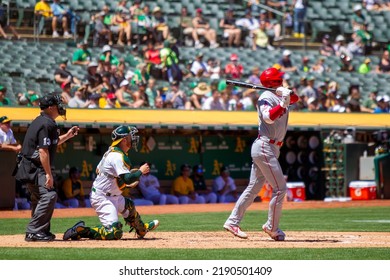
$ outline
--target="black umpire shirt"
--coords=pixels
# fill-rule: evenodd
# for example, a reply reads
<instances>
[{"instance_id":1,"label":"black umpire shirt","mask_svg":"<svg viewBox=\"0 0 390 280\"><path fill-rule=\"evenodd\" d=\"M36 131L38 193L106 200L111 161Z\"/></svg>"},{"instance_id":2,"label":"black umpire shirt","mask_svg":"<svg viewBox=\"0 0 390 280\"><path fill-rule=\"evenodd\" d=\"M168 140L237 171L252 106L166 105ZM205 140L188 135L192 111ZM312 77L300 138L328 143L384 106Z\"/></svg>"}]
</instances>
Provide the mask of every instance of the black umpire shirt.
<instances>
[{"instance_id":1,"label":"black umpire shirt","mask_svg":"<svg viewBox=\"0 0 390 280\"><path fill-rule=\"evenodd\" d=\"M53 165L54 161L54 156L56 152L60 132L56 122L43 112L31 123L28 129L25 137L23 142L22 153L25 157L29 158L40 148L45 148L49 150L50 164Z\"/></svg>"}]
</instances>

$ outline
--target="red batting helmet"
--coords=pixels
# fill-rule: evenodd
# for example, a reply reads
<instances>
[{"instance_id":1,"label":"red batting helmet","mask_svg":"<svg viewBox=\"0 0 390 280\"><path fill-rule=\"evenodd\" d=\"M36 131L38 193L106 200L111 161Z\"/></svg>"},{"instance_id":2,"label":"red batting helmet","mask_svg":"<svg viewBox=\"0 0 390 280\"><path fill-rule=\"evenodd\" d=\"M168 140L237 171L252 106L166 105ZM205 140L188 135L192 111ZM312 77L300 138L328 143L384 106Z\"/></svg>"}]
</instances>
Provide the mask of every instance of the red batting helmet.
<instances>
[{"instance_id":1,"label":"red batting helmet","mask_svg":"<svg viewBox=\"0 0 390 280\"><path fill-rule=\"evenodd\" d=\"M284 72L281 72L275 68L272 67L265 70L264 70L260 76L260 80L263 86L267 87L276 88L282 85L283 80L283 76Z\"/></svg>"}]
</instances>

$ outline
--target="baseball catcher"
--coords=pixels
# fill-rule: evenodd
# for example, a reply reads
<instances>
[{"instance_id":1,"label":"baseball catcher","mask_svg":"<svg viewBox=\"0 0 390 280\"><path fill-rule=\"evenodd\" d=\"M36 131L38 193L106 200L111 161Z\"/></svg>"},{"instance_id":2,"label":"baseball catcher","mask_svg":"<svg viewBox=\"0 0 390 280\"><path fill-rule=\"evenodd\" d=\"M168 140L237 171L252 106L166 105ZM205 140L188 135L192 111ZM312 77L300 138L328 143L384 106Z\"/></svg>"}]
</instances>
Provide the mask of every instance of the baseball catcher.
<instances>
[{"instance_id":1,"label":"baseball catcher","mask_svg":"<svg viewBox=\"0 0 390 280\"><path fill-rule=\"evenodd\" d=\"M139 139L137 128L130 126L121 125L112 132L111 137L113 142L99 163L96 170L97 176L93 183L90 198L92 207L94 208L102 225L95 227L86 227L83 221L78 222L64 233L63 239L66 240L70 239L75 240L82 238L86 238L100 240L113 240L121 239L123 234L122 225L118 217L118 211L122 215L125 221L130 227L130 231L134 230L139 238L143 238L147 232L151 231L158 227L160 221L154 220L145 224L136 210L134 203L131 199L122 195L122 189L126 187L135 187L137 184L141 175L149 172L149 167L146 163L137 170L133 169L127 152L132 148L137 151Z\"/></svg>"},{"instance_id":2,"label":"baseball catcher","mask_svg":"<svg viewBox=\"0 0 390 280\"><path fill-rule=\"evenodd\" d=\"M283 77L284 72L280 72L275 68L268 68L260 76L260 80L263 86L276 89L275 93L268 90L264 91L260 96L256 104L259 122L258 135L253 144L251 149L252 165L249 184L238 200L230 216L224 224L224 228L236 236L242 238L248 238L247 234L240 229L239 225L244 215L246 210L252 203L266 181L272 186L272 197L270 201L267 222L261 227L271 238L277 241L283 241L285 238L285 233L279 229L279 222L281 214L284 197L286 193L286 181L280 165L278 159L283 141L286 133L288 121L289 105L298 101L298 96L294 94L289 89L282 87Z\"/></svg>"}]
</instances>

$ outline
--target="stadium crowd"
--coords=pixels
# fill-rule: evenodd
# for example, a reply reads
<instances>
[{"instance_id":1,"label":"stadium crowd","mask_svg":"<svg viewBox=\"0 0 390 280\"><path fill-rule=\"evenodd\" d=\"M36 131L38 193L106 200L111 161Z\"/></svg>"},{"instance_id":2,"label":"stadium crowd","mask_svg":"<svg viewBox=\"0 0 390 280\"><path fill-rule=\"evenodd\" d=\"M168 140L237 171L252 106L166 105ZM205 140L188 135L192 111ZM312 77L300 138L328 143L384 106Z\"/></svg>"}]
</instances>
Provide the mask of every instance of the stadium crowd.
<instances>
[{"instance_id":1,"label":"stadium crowd","mask_svg":"<svg viewBox=\"0 0 390 280\"><path fill-rule=\"evenodd\" d=\"M216 30L210 26L210 19L204 16L202 9L197 8L192 17L186 7L182 6L179 37L169 26L163 10L157 5L152 8L139 0L135 0L128 9L125 1L119 1L115 10L111 11L108 6L104 6L101 11L92 15L91 20L93 27L93 46L102 48L100 53L92 53L89 49L88 41L80 41L76 52L58 62L58 68L53 70L55 83L61 88L63 98L69 108L167 108L187 110L255 110L259 92L230 86L226 84L226 79L245 80L254 83L259 83L259 75L264 65L247 69L246 65L240 62L240 48L263 49L278 49L278 43L286 34L281 34L281 24L264 10L257 10L256 1L248 1L248 8L243 18L237 18L232 9L228 9L224 18L220 20L219 27L224 33L218 41ZM301 98L293 109L301 111L359 112L370 112L374 113L389 112L389 97L372 88L368 98L366 93L363 98L359 84L350 85L348 92L340 92L340 85L335 81L329 80L317 82L315 74L333 71L355 72L364 75L368 73L390 73L389 50L384 50L378 65L371 65L370 55L375 41L361 12L362 9L385 9L385 6L379 6L367 0L353 7L354 13L350 20L354 31L350 39L339 34L333 42L329 33L323 36L317 62L304 56L300 64L294 65L290 58L292 51L280 47L280 59L276 61L269 61L269 65L284 71L284 85L293 89ZM50 5L43 0L36 4L35 11L51 23L54 38L62 34L65 38L72 36L75 29L71 25L76 16L62 7L59 1L55 1ZM286 26L294 29L292 35L298 38L304 36L304 30L297 32L295 23L297 10L301 1L293 1L293 5L289 8L284 1L266 1L270 6L285 11ZM218 57L204 57L202 48L217 48L221 46L232 47L229 62L223 64ZM17 99L20 105L36 106L38 93L31 91L17 94ZM180 56L180 49L188 44L198 50L192 59L183 61ZM69 62L84 68L84 76L77 76L67 69ZM0 105L12 104L6 96L6 87L0 84ZM325 63L328 56L336 56L340 58L340 64L336 69ZM130 50L121 57L114 56L112 49L125 46ZM364 62L356 70L352 62L357 56L366 56ZM299 83L293 82L291 78L298 75L300 79ZM144 31L134 30L134 23ZM60 22L63 30L57 30ZM258 11L257 18L251 14ZM291 17L295 18L291 24Z\"/></svg>"}]
</instances>

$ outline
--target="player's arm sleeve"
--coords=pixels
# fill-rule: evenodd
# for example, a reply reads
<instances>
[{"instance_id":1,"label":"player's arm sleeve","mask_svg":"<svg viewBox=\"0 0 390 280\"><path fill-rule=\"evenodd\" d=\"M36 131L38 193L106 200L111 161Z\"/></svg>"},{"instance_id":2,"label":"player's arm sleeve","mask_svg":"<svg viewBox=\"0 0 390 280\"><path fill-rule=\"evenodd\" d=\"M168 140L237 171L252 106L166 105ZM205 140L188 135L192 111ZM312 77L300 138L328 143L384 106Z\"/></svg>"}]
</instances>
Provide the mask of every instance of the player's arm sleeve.
<instances>
[{"instance_id":1,"label":"player's arm sleeve","mask_svg":"<svg viewBox=\"0 0 390 280\"><path fill-rule=\"evenodd\" d=\"M229 179L230 183L229 181L230 185L230 190L233 191L237 189L237 187L233 178L231 178Z\"/></svg>"},{"instance_id":2,"label":"player's arm sleeve","mask_svg":"<svg viewBox=\"0 0 390 280\"><path fill-rule=\"evenodd\" d=\"M125 184L129 184L133 183L138 180L142 173L139 169L138 171L137 171L133 173L127 172L128 173L123 173L119 175L120 178Z\"/></svg>"},{"instance_id":3,"label":"player's arm sleeve","mask_svg":"<svg viewBox=\"0 0 390 280\"><path fill-rule=\"evenodd\" d=\"M297 102L299 99L298 95L297 95L294 93L290 95L290 105L291 105Z\"/></svg>"},{"instance_id":4,"label":"player's arm sleeve","mask_svg":"<svg viewBox=\"0 0 390 280\"><path fill-rule=\"evenodd\" d=\"M280 104L276 105L277 106L272 107L269 102L263 99L258 101L258 106L265 122L269 124L271 124L279 117L285 112L285 108L281 107Z\"/></svg>"}]
</instances>

